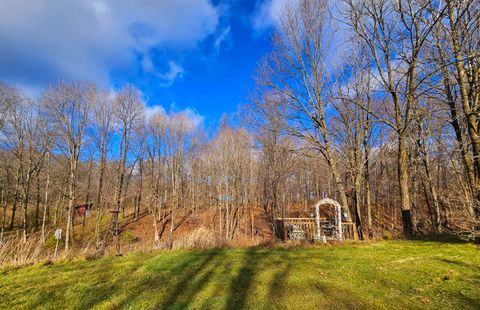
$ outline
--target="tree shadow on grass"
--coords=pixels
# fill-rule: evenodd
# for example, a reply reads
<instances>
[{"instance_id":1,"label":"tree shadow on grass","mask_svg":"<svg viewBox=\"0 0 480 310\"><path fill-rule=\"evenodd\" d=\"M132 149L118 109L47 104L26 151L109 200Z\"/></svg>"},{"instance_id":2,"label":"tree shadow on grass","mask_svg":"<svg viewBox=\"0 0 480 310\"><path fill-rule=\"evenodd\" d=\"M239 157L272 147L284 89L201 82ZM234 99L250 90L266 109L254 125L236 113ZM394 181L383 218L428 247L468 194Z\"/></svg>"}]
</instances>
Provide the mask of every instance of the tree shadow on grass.
<instances>
[{"instance_id":1,"label":"tree shadow on grass","mask_svg":"<svg viewBox=\"0 0 480 310\"><path fill-rule=\"evenodd\" d=\"M195 295L201 287L191 289L191 284L194 280L196 274L201 273L212 260L222 252L221 248L216 250L203 251L196 253L188 253L173 261L171 266L165 265L165 262L158 262L160 268L148 269L146 274L140 276L141 281L132 287L128 288L130 293L115 304L115 308L130 308L138 302L141 303L146 296L152 301L152 296L158 296L168 288L173 287L170 291L169 295L158 302L154 308L179 308L178 299L188 292L190 297ZM122 280L128 282L128 277ZM106 300L112 296L107 296Z\"/></svg>"},{"instance_id":2,"label":"tree shadow on grass","mask_svg":"<svg viewBox=\"0 0 480 310\"><path fill-rule=\"evenodd\" d=\"M292 263L288 254L288 250L282 249L280 253L280 258L281 262L275 267L280 268L278 272L276 272L271 281L268 294L268 298L271 305L278 305L285 293L286 287L287 279L292 267Z\"/></svg>"},{"instance_id":3,"label":"tree shadow on grass","mask_svg":"<svg viewBox=\"0 0 480 310\"><path fill-rule=\"evenodd\" d=\"M213 249L215 250L210 250L208 254L197 267L193 268L182 277L166 300L159 302L154 308L170 309L176 306L182 308L186 308L194 299L197 294L203 289L210 279L216 269L222 262L219 256L223 253L223 249ZM197 279L196 276L202 273L204 273L201 277ZM216 260L216 263L212 262Z\"/></svg>"},{"instance_id":4,"label":"tree shadow on grass","mask_svg":"<svg viewBox=\"0 0 480 310\"><path fill-rule=\"evenodd\" d=\"M462 261L449 259L445 258L436 258L436 260L440 261L447 264L459 266L463 268L468 268L474 271L479 272L480 270L480 266L472 264L467 263Z\"/></svg>"},{"instance_id":5,"label":"tree shadow on grass","mask_svg":"<svg viewBox=\"0 0 480 310\"><path fill-rule=\"evenodd\" d=\"M137 270L151 263L150 260L136 262L126 268L116 265L121 262L111 261L107 261L96 268L99 272L90 272L94 275L99 275L99 280L95 282L100 284L82 290L77 299L81 301L78 308L83 309L89 309L104 302L111 300L114 295L119 293L128 289L129 294L114 304L119 308L126 307L136 300L137 297L146 290L153 290L162 285L168 284L169 278L166 278L166 274L159 270L154 273L150 271L150 274L155 274L154 280L147 275L143 274L144 279L137 285L131 286L129 282L138 279L139 275L135 274ZM188 256L175 262L175 270L187 270L199 258L196 256ZM112 263L114 264L115 272L114 280L104 271L112 267ZM159 259L156 255L152 260ZM159 262L159 264L165 264L165 262Z\"/></svg>"},{"instance_id":6,"label":"tree shadow on grass","mask_svg":"<svg viewBox=\"0 0 480 310\"><path fill-rule=\"evenodd\" d=\"M461 298L462 300L462 304L465 306L469 306L465 308L467 308L471 307L471 309L480 309L480 297L477 296L476 299L466 296L462 295Z\"/></svg>"},{"instance_id":7,"label":"tree shadow on grass","mask_svg":"<svg viewBox=\"0 0 480 310\"><path fill-rule=\"evenodd\" d=\"M111 275L104 271L112 268L111 264L120 264L114 260L112 261L107 261L97 267L98 272L91 272L92 275L99 275L99 280L94 282L98 283L98 284L82 290L78 295L78 300L80 300L79 309L90 309L96 305L108 300L116 293L122 289L132 274L141 266L142 262L136 262L127 267L114 266L115 276L115 280L112 281Z\"/></svg>"},{"instance_id":8,"label":"tree shadow on grass","mask_svg":"<svg viewBox=\"0 0 480 310\"><path fill-rule=\"evenodd\" d=\"M424 236L417 239L410 240L410 241L419 242L434 242L438 243L455 244L459 244L474 243L473 241L469 241L462 239L459 235L455 234L447 233L443 233L443 234Z\"/></svg>"},{"instance_id":9,"label":"tree shadow on grass","mask_svg":"<svg viewBox=\"0 0 480 310\"><path fill-rule=\"evenodd\" d=\"M313 285L319 294L323 295L324 298L320 298L316 304L316 308L327 309L376 309L379 307L377 305L373 304L373 300L368 300L367 296L364 296L357 293L356 292L338 285L333 284L329 282L317 282Z\"/></svg>"},{"instance_id":10,"label":"tree shadow on grass","mask_svg":"<svg viewBox=\"0 0 480 310\"><path fill-rule=\"evenodd\" d=\"M244 309L246 304L246 300L251 289L253 282L255 273L260 261L265 254L266 253L260 253L256 247L250 247L246 252L243 262L243 264L238 273L232 280L230 286L229 295L226 304L225 309Z\"/></svg>"},{"instance_id":11,"label":"tree shadow on grass","mask_svg":"<svg viewBox=\"0 0 480 310\"><path fill-rule=\"evenodd\" d=\"M214 281L214 289L208 298L205 298L202 303L197 309L202 309L221 308L218 304L222 302L224 296L223 293L224 285L223 287L223 282ZM221 275L222 279L225 279L234 264L234 263L231 259L222 261L222 264L215 266L217 272Z\"/></svg>"},{"instance_id":12,"label":"tree shadow on grass","mask_svg":"<svg viewBox=\"0 0 480 310\"><path fill-rule=\"evenodd\" d=\"M119 287L117 281L109 281L109 274L105 272L113 260L105 259L104 261L88 262L74 262L67 265L61 263L39 269L38 273L47 272L53 274L51 282L48 275L45 276L46 281L43 283L35 283L36 290L30 291L30 295L28 304L28 308L45 307L46 304L57 304L65 306L62 302L68 298L68 294L75 292L75 298L74 302L67 305L69 308L89 308L99 302L100 302L114 294ZM130 272L130 267L122 269L122 272ZM85 283L87 283L91 286L85 289ZM94 279L88 275L93 275Z\"/></svg>"}]
</instances>

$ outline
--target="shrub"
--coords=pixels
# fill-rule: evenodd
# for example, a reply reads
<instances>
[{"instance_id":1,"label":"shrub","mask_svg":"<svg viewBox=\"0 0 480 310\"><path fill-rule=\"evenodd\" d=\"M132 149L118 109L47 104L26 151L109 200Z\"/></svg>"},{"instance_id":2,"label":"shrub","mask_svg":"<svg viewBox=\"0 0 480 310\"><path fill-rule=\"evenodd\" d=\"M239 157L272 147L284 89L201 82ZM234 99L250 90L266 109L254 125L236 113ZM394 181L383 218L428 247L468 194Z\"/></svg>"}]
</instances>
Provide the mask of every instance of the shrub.
<instances>
[{"instance_id":1,"label":"shrub","mask_svg":"<svg viewBox=\"0 0 480 310\"><path fill-rule=\"evenodd\" d=\"M123 231L121 235L122 241L129 243L133 242L137 240L139 240L138 239L132 231L127 229L128 230Z\"/></svg>"},{"instance_id":2,"label":"shrub","mask_svg":"<svg viewBox=\"0 0 480 310\"><path fill-rule=\"evenodd\" d=\"M223 246L224 242L218 238L217 234L206 228L202 226L183 236L174 241L173 246L174 249L179 249L183 248L192 249L204 249L218 247Z\"/></svg>"},{"instance_id":3,"label":"shrub","mask_svg":"<svg viewBox=\"0 0 480 310\"><path fill-rule=\"evenodd\" d=\"M12 236L11 238L6 238L0 242L0 265L8 264L13 265L24 265L36 262L41 255L44 249L43 244L41 238L37 237L28 238L26 242L19 238Z\"/></svg>"}]
</instances>

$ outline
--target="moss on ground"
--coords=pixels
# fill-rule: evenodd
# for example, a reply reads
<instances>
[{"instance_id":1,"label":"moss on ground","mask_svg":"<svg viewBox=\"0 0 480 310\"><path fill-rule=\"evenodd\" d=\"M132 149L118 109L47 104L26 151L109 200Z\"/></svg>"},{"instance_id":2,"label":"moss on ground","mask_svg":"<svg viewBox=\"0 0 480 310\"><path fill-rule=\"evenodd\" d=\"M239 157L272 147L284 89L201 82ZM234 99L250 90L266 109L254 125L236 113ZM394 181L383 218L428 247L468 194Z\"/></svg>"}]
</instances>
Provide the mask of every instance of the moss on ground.
<instances>
[{"instance_id":1,"label":"moss on ground","mask_svg":"<svg viewBox=\"0 0 480 310\"><path fill-rule=\"evenodd\" d=\"M85 261L60 262L50 265L36 265L24 268L8 270L0 274L0 308L97 309L129 308L140 309L276 309L368 309L373 308L396 309L415 308L438 309L480 309L480 250L476 244L434 241L384 241L379 243L299 248L272 248L219 249L198 251L179 251L143 254L132 254L121 257L105 257L97 260Z\"/></svg>"}]
</instances>

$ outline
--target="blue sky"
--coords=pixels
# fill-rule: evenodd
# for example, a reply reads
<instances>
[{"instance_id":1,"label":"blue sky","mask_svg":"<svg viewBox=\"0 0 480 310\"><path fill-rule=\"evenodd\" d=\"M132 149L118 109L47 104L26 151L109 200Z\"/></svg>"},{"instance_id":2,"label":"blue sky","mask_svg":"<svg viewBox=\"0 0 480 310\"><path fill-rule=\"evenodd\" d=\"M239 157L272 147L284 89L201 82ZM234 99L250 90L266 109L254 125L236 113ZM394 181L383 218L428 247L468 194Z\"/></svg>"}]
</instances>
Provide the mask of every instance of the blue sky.
<instances>
[{"instance_id":1,"label":"blue sky","mask_svg":"<svg viewBox=\"0 0 480 310\"><path fill-rule=\"evenodd\" d=\"M278 20L279 11L291 0L64 0L3 0L0 16L0 79L23 89L32 96L37 96L50 84L59 79L70 80L92 80L102 87L114 90L127 83L132 83L142 91L147 107L162 106L165 110L181 111L188 110L193 117L204 120L206 125L216 125L224 112L235 112L239 104L246 103L248 90L253 87L253 75L258 62L270 49L270 35Z\"/></svg>"},{"instance_id":2,"label":"blue sky","mask_svg":"<svg viewBox=\"0 0 480 310\"><path fill-rule=\"evenodd\" d=\"M169 57L180 63L184 71L172 84L167 87L159 84L158 79L150 75L144 75L140 66L134 76L130 77L131 81L141 88L146 98L152 103L162 103L166 109L180 109L191 108L204 117L207 123L217 123L224 112L235 112L239 104L245 103L248 90L253 87L253 76L257 64L261 57L270 50L270 38L271 28L267 28L258 30L252 27L252 19L255 13L256 1L247 1L230 1L231 15L221 20L224 33L228 32L227 37L215 46L217 35L213 34L208 36L194 48ZM158 57L155 61L162 62L165 51L157 51L153 58ZM118 85L122 83L122 74L120 74Z\"/></svg>"}]
</instances>

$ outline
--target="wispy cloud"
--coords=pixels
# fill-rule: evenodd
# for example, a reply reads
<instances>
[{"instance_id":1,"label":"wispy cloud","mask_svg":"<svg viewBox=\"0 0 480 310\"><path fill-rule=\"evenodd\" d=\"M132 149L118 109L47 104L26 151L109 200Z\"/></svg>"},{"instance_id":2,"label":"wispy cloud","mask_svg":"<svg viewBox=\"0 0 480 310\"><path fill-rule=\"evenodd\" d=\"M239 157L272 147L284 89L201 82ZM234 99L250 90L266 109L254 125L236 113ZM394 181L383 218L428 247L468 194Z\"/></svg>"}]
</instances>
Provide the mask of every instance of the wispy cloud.
<instances>
[{"instance_id":1,"label":"wispy cloud","mask_svg":"<svg viewBox=\"0 0 480 310\"><path fill-rule=\"evenodd\" d=\"M221 47L225 42L228 42L230 33L230 26L226 27L217 35L217 36L214 43L214 46L216 50L219 50Z\"/></svg>"},{"instance_id":2,"label":"wispy cloud","mask_svg":"<svg viewBox=\"0 0 480 310\"><path fill-rule=\"evenodd\" d=\"M192 49L202 40L217 31L221 11L208 0L123 0L80 0L76 1L26 0L3 0L0 12L0 68L0 79L25 87L43 87L55 79L72 79L91 80L104 85L109 83L113 70L134 71L137 65L152 72L156 72L155 63L148 57L142 57L139 65L137 55L147 55L155 48L173 49L177 51ZM166 72L160 72L168 84L183 73L180 64L170 62Z\"/></svg>"},{"instance_id":3,"label":"wispy cloud","mask_svg":"<svg viewBox=\"0 0 480 310\"><path fill-rule=\"evenodd\" d=\"M164 116L168 121L172 116L174 114L182 114L185 120L192 128L196 128L203 124L206 117L202 115L194 108L189 107L182 109L178 109L175 102L170 103L169 113L163 106L159 105L145 106L145 116L147 120L151 119L155 114L160 114Z\"/></svg>"},{"instance_id":4,"label":"wispy cloud","mask_svg":"<svg viewBox=\"0 0 480 310\"><path fill-rule=\"evenodd\" d=\"M144 113L147 120L151 119L154 115L159 114L165 114L166 116L166 112L163 106L159 105L155 105L151 106L145 106Z\"/></svg>"},{"instance_id":5,"label":"wispy cloud","mask_svg":"<svg viewBox=\"0 0 480 310\"><path fill-rule=\"evenodd\" d=\"M281 21L281 17L283 13L287 6L297 6L300 0L267 0L257 7L252 16L252 23L253 29L258 32L262 32L271 27L279 26Z\"/></svg>"},{"instance_id":6,"label":"wispy cloud","mask_svg":"<svg viewBox=\"0 0 480 310\"><path fill-rule=\"evenodd\" d=\"M189 119L194 127L198 127L199 126L204 122L205 118L205 117L197 112L196 109L188 108L185 109L180 112L184 114L188 120Z\"/></svg>"},{"instance_id":7,"label":"wispy cloud","mask_svg":"<svg viewBox=\"0 0 480 310\"><path fill-rule=\"evenodd\" d=\"M172 85L175 80L182 77L184 73L184 69L173 61L168 62L168 69L166 72L159 74L159 77L163 82L160 83L160 86L164 87L168 87Z\"/></svg>"}]
</instances>

